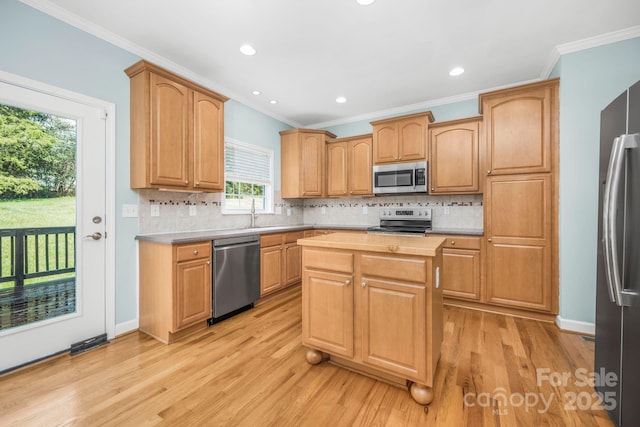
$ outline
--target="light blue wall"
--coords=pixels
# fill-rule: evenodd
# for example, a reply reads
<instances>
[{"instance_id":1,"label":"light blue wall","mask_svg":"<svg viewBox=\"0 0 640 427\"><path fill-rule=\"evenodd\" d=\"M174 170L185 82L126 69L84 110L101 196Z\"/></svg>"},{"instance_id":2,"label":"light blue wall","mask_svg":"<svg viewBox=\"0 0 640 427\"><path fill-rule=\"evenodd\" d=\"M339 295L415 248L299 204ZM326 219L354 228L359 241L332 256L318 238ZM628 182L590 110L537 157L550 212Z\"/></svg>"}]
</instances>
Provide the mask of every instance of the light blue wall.
<instances>
[{"instance_id":1,"label":"light blue wall","mask_svg":"<svg viewBox=\"0 0 640 427\"><path fill-rule=\"evenodd\" d=\"M127 322L137 319L136 292L136 247L134 237L139 232L136 218L122 218L120 214L122 204L136 204L138 200L137 194L129 188L129 80L123 70L141 58L38 11L15 0L0 0L0 70L15 74L114 103L116 107L116 237L116 324ZM277 157L276 170L279 170L279 130L288 129L287 125L230 99L225 105L225 134L232 138L274 149Z\"/></svg>"},{"instance_id":2,"label":"light blue wall","mask_svg":"<svg viewBox=\"0 0 640 427\"><path fill-rule=\"evenodd\" d=\"M369 122L390 117L416 113L429 110L433 113L436 122L446 121L456 119L469 117L478 115L478 103L477 99L462 101L418 110L408 110L404 112L388 116L382 116L370 119L364 120L338 125L327 127L325 129L333 133L339 137L345 137L363 134L372 133L372 128Z\"/></svg>"},{"instance_id":3,"label":"light blue wall","mask_svg":"<svg viewBox=\"0 0 640 427\"><path fill-rule=\"evenodd\" d=\"M274 190L280 190L280 140L279 131L293 128L284 123L263 114L234 100L230 100L225 103L225 136L247 143L259 146L273 150L274 154Z\"/></svg>"},{"instance_id":4,"label":"light blue wall","mask_svg":"<svg viewBox=\"0 0 640 427\"><path fill-rule=\"evenodd\" d=\"M560 200L559 208L560 256L560 314L563 318L588 322L595 322L595 303L598 183L599 153L600 111L626 88L640 79L640 37L562 56L561 65L556 67L560 78Z\"/></svg>"}]
</instances>

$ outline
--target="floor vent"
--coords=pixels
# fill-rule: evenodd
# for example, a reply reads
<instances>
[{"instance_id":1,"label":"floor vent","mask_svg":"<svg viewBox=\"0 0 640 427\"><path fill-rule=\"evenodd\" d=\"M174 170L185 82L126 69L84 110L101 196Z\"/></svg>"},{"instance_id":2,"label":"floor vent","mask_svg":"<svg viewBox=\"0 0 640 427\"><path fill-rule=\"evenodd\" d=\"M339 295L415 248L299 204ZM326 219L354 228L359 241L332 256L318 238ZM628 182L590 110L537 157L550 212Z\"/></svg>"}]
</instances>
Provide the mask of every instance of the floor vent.
<instances>
[{"instance_id":1,"label":"floor vent","mask_svg":"<svg viewBox=\"0 0 640 427\"><path fill-rule=\"evenodd\" d=\"M92 338L87 339L77 343L71 344L70 351L70 355L74 356L78 354L106 344L108 343L107 337L106 333Z\"/></svg>"},{"instance_id":2,"label":"floor vent","mask_svg":"<svg viewBox=\"0 0 640 427\"><path fill-rule=\"evenodd\" d=\"M595 342L595 337L591 336L580 335L582 336L580 336L581 340L582 340L586 342Z\"/></svg>"}]
</instances>

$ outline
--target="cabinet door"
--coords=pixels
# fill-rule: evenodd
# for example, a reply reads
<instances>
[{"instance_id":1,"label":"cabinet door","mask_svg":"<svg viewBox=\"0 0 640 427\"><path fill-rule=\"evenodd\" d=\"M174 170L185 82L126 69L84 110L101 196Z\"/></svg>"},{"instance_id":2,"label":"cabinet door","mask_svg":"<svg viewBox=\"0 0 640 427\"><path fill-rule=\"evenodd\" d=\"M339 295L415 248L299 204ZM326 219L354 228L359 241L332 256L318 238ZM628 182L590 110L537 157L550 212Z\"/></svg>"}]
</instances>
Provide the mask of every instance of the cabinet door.
<instances>
[{"instance_id":1,"label":"cabinet door","mask_svg":"<svg viewBox=\"0 0 640 427\"><path fill-rule=\"evenodd\" d=\"M302 264L302 248L296 244L293 244L285 246L285 267L284 271L285 273L285 277L284 281L286 285L290 285L301 281L302 275L301 262Z\"/></svg>"},{"instance_id":2,"label":"cabinet door","mask_svg":"<svg viewBox=\"0 0 640 427\"><path fill-rule=\"evenodd\" d=\"M458 249L443 249L443 270L444 274L443 285L443 295L450 297L461 298L476 301L480 299L480 251L476 250Z\"/></svg>"},{"instance_id":3,"label":"cabinet door","mask_svg":"<svg viewBox=\"0 0 640 427\"><path fill-rule=\"evenodd\" d=\"M396 122L374 125L373 130L373 155L375 164L381 163L394 162L398 160L398 147L399 143L398 138L398 127Z\"/></svg>"},{"instance_id":4,"label":"cabinet door","mask_svg":"<svg viewBox=\"0 0 640 427\"><path fill-rule=\"evenodd\" d=\"M212 316L212 281L210 259L201 259L197 260L177 263L174 302L174 331L190 326L200 321L206 320Z\"/></svg>"},{"instance_id":5,"label":"cabinet door","mask_svg":"<svg viewBox=\"0 0 640 427\"><path fill-rule=\"evenodd\" d=\"M485 99L483 105L486 133L486 149L489 175L542 172L549 172L551 168L551 155L552 137L555 133L552 121L556 116L555 107L556 85L524 90L520 93L512 95Z\"/></svg>"},{"instance_id":6,"label":"cabinet door","mask_svg":"<svg viewBox=\"0 0 640 427\"><path fill-rule=\"evenodd\" d=\"M327 144L327 196L346 196L348 189L347 158L347 142L341 142L339 143L335 143Z\"/></svg>"},{"instance_id":7,"label":"cabinet door","mask_svg":"<svg viewBox=\"0 0 640 427\"><path fill-rule=\"evenodd\" d=\"M324 196L325 162L324 158L325 152L325 141L323 135L315 134L301 134L301 144L302 168L301 172L302 180L302 196L307 197L320 197Z\"/></svg>"},{"instance_id":8,"label":"cabinet door","mask_svg":"<svg viewBox=\"0 0 640 427\"><path fill-rule=\"evenodd\" d=\"M551 243L551 177L547 174L535 175L497 176L488 178L486 191L487 259L487 302L522 308L548 311L552 310Z\"/></svg>"},{"instance_id":9,"label":"cabinet door","mask_svg":"<svg viewBox=\"0 0 640 427\"><path fill-rule=\"evenodd\" d=\"M358 289L362 292L361 315L360 323L362 330L362 353L363 363L400 375L405 378L420 381L426 381L426 354L425 317L425 285L415 285L399 282L376 279L363 276L362 281L365 286Z\"/></svg>"},{"instance_id":10,"label":"cabinet door","mask_svg":"<svg viewBox=\"0 0 640 427\"><path fill-rule=\"evenodd\" d=\"M426 157L427 135L427 125L425 116L398 121L399 143L398 160L402 161L415 160L424 160Z\"/></svg>"},{"instance_id":11,"label":"cabinet door","mask_svg":"<svg viewBox=\"0 0 640 427\"><path fill-rule=\"evenodd\" d=\"M223 111L224 103L198 92L193 92L193 159L194 181L193 185L195 189L223 190L224 184L224 150Z\"/></svg>"},{"instance_id":12,"label":"cabinet door","mask_svg":"<svg viewBox=\"0 0 640 427\"><path fill-rule=\"evenodd\" d=\"M304 269L303 274L302 297L302 310L303 322L302 340L305 345L334 354L352 358L354 354L353 317L353 276L351 275Z\"/></svg>"},{"instance_id":13,"label":"cabinet door","mask_svg":"<svg viewBox=\"0 0 640 427\"><path fill-rule=\"evenodd\" d=\"M150 77L150 108L151 114L150 149L150 180L151 184L179 187L188 187L190 183L189 164L190 159L189 124L189 89L177 83L152 73Z\"/></svg>"},{"instance_id":14,"label":"cabinet door","mask_svg":"<svg viewBox=\"0 0 640 427\"><path fill-rule=\"evenodd\" d=\"M349 141L348 148L348 183L350 195L373 195L372 184L372 168L373 164L372 157L372 138L365 138Z\"/></svg>"},{"instance_id":15,"label":"cabinet door","mask_svg":"<svg viewBox=\"0 0 640 427\"><path fill-rule=\"evenodd\" d=\"M282 250L282 246L272 246L274 247L260 248L260 268L261 272L260 291L260 295L262 296L279 289L282 287L282 264L283 266Z\"/></svg>"},{"instance_id":16,"label":"cabinet door","mask_svg":"<svg viewBox=\"0 0 640 427\"><path fill-rule=\"evenodd\" d=\"M430 129L430 162L429 166L430 182L430 193L434 194L443 193L475 193L479 191L479 176L478 172L479 154L479 122L472 122Z\"/></svg>"}]
</instances>

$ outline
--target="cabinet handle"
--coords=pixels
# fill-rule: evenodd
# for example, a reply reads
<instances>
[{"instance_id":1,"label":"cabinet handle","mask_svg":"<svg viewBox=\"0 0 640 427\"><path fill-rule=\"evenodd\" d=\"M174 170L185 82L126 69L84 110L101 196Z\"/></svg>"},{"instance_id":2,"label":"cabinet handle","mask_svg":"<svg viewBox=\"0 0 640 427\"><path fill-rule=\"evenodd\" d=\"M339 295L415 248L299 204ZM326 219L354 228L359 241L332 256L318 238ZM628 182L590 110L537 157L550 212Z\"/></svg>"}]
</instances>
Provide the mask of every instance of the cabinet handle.
<instances>
[{"instance_id":1,"label":"cabinet handle","mask_svg":"<svg viewBox=\"0 0 640 427\"><path fill-rule=\"evenodd\" d=\"M492 239L490 238L488 238L488 242L492 242Z\"/></svg>"},{"instance_id":2,"label":"cabinet handle","mask_svg":"<svg viewBox=\"0 0 640 427\"><path fill-rule=\"evenodd\" d=\"M199 253L199 251L198 250L194 250L193 253L194 255L198 255Z\"/></svg>"},{"instance_id":3,"label":"cabinet handle","mask_svg":"<svg viewBox=\"0 0 640 427\"><path fill-rule=\"evenodd\" d=\"M185 184L188 185L189 183L189 181L187 180L185 180Z\"/></svg>"},{"instance_id":4,"label":"cabinet handle","mask_svg":"<svg viewBox=\"0 0 640 427\"><path fill-rule=\"evenodd\" d=\"M211 261L207 261L206 264L209 265L211 264Z\"/></svg>"},{"instance_id":5,"label":"cabinet handle","mask_svg":"<svg viewBox=\"0 0 640 427\"><path fill-rule=\"evenodd\" d=\"M455 241L453 239L451 242L452 247L453 246L455 245Z\"/></svg>"},{"instance_id":6,"label":"cabinet handle","mask_svg":"<svg viewBox=\"0 0 640 427\"><path fill-rule=\"evenodd\" d=\"M487 175L490 175L491 174L491 170L488 170L487 173Z\"/></svg>"},{"instance_id":7,"label":"cabinet handle","mask_svg":"<svg viewBox=\"0 0 640 427\"><path fill-rule=\"evenodd\" d=\"M361 284L361 285L364 289L366 286L366 282L363 281Z\"/></svg>"},{"instance_id":8,"label":"cabinet handle","mask_svg":"<svg viewBox=\"0 0 640 427\"><path fill-rule=\"evenodd\" d=\"M402 156L401 156L397 158L400 160L402 160Z\"/></svg>"},{"instance_id":9,"label":"cabinet handle","mask_svg":"<svg viewBox=\"0 0 640 427\"><path fill-rule=\"evenodd\" d=\"M345 285L350 285L351 283L352 282L348 279L344 281Z\"/></svg>"},{"instance_id":10,"label":"cabinet handle","mask_svg":"<svg viewBox=\"0 0 640 427\"><path fill-rule=\"evenodd\" d=\"M195 186L199 186L200 184L200 182L196 182L195 185Z\"/></svg>"}]
</instances>

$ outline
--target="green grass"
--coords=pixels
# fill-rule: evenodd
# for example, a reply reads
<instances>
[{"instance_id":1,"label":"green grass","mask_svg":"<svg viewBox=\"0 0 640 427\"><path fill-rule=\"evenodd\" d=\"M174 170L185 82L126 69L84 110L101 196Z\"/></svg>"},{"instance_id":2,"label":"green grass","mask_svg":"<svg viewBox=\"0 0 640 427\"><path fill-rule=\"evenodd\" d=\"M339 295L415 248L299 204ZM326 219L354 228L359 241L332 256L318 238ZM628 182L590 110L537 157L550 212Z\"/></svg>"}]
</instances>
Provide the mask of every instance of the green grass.
<instances>
[{"instance_id":1,"label":"green grass","mask_svg":"<svg viewBox=\"0 0 640 427\"><path fill-rule=\"evenodd\" d=\"M0 200L0 229L9 228L43 227L62 226L74 226L76 221L75 202L75 197L60 197L58 198L36 199L6 200Z\"/></svg>"},{"instance_id":2,"label":"green grass","mask_svg":"<svg viewBox=\"0 0 640 427\"><path fill-rule=\"evenodd\" d=\"M12 200L0 201L0 229L38 227L74 226L76 221L75 206L75 197L61 197L59 198ZM10 275L10 240L2 237L1 241L2 259L2 276ZM62 275L45 277L27 280L27 283L32 283L46 281L61 277L73 277L73 272ZM40 266L44 269L45 247L44 236L40 236L39 249ZM35 260L35 246L31 237L29 243L29 260ZM55 239L49 239L49 254L55 253ZM0 283L0 289L12 287L15 282ZM60 240L59 245L59 252L63 252L64 240ZM73 249L74 245L71 240L68 246ZM73 250L71 250L69 256L73 259ZM32 267L28 270L34 271Z\"/></svg>"}]
</instances>

